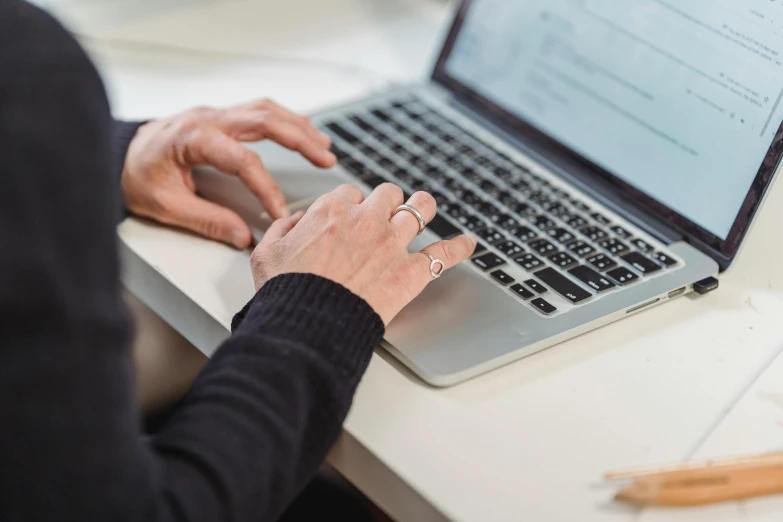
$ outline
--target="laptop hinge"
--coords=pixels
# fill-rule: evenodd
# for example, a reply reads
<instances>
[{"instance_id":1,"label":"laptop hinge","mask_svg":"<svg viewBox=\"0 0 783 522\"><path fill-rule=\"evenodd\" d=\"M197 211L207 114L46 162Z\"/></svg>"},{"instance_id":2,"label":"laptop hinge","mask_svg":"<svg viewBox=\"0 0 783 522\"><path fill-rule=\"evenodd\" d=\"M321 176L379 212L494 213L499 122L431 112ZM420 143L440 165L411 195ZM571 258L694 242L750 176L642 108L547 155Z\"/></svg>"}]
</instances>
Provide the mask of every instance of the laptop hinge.
<instances>
[{"instance_id":1,"label":"laptop hinge","mask_svg":"<svg viewBox=\"0 0 783 522\"><path fill-rule=\"evenodd\" d=\"M683 235L667 225L664 219L639 209L637 204L617 192L611 184L592 173L583 165L555 153L542 144L534 143L509 132L482 115L477 109L452 95L449 91L434 83L430 83L427 89L432 89L437 97L459 112L529 157L606 207L620 215L664 244L670 244L684 239Z\"/></svg>"}]
</instances>

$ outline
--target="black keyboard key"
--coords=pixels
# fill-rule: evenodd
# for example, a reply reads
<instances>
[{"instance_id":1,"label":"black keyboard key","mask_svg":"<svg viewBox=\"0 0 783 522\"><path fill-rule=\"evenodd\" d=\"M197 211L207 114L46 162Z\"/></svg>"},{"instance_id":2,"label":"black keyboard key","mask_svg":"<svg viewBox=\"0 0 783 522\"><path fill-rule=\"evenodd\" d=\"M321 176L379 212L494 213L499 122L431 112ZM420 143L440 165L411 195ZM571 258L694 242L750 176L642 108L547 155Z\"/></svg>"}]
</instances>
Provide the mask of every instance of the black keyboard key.
<instances>
[{"instance_id":1,"label":"black keyboard key","mask_svg":"<svg viewBox=\"0 0 783 522\"><path fill-rule=\"evenodd\" d=\"M576 238L572 233L562 228L557 228L548 230L548 234L559 243L567 244L575 240Z\"/></svg>"},{"instance_id":2,"label":"black keyboard key","mask_svg":"<svg viewBox=\"0 0 783 522\"><path fill-rule=\"evenodd\" d=\"M349 157L350 157L348 152L341 148L333 144L330 150L336 157L339 161L341 161Z\"/></svg>"},{"instance_id":3,"label":"black keyboard key","mask_svg":"<svg viewBox=\"0 0 783 522\"><path fill-rule=\"evenodd\" d=\"M486 244L481 241L477 241L477 244L471 257L476 257L483 254L488 252L489 248Z\"/></svg>"},{"instance_id":4,"label":"black keyboard key","mask_svg":"<svg viewBox=\"0 0 783 522\"><path fill-rule=\"evenodd\" d=\"M364 183L373 189L386 182L386 180L376 175L372 175L374 176L367 177L363 179L363 183Z\"/></svg>"},{"instance_id":5,"label":"black keyboard key","mask_svg":"<svg viewBox=\"0 0 783 522\"><path fill-rule=\"evenodd\" d=\"M572 303L576 304L591 298L592 294L584 289L556 270L552 268L546 268L534 274L556 292Z\"/></svg>"},{"instance_id":6,"label":"black keyboard key","mask_svg":"<svg viewBox=\"0 0 783 522\"><path fill-rule=\"evenodd\" d=\"M587 259L587 262L593 266L600 271L606 271L611 269L617 266L616 262L603 254L599 254L594 256Z\"/></svg>"},{"instance_id":7,"label":"black keyboard key","mask_svg":"<svg viewBox=\"0 0 783 522\"><path fill-rule=\"evenodd\" d=\"M556 247L548 241L544 239L539 239L529 244L530 248L531 248L541 255L545 255L544 256L552 254L558 251L557 247Z\"/></svg>"},{"instance_id":8,"label":"black keyboard key","mask_svg":"<svg viewBox=\"0 0 783 522\"><path fill-rule=\"evenodd\" d=\"M567 268L577 264L576 260L568 254L564 252L560 252L551 256L548 258L552 263L561 268Z\"/></svg>"},{"instance_id":9,"label":"black keyboard key","mask_svg":"<svg viewBox=\"0 0 783 522\"><path fill-rule=\"evenodd\" d=\"M608 272L606 274L619 284L623 286L627 286L637 280L638 280L638 276L630 270L624 267L620 267L615 269Z\"/></svg>"},{"instance_id":10,"label":"black keyboard key","mask_svg":"<svg viewBox=\"0 0 783 522\"><path fill-rule=\"evenodd\" d=\"M563 218L566 223L574 229L578 229L587 225L588 223L583 217L579 216L572 216L568 218Z\"/></svg>"},{"instance_id":11,"label":"black keyboard key","mask_svg":"<svg viewBox=\"0 0 783 522\"><path fill-rule=\"evenodd\" d=\"M611 238L609 239L606 239L598 243L600 247L615 255L619 255L628 251L630 249L621 241Z\"/></svg>"},{"instance_id":12,"label":"black keyboard key","mask_svg":"<svg viewBox=\"0 0 783 522\"><path fill-rule=\"evenodd\" d=\"M589 206L582 202L575 199L572 203L573 206L579 210L583 212L588 212L591 210Z\"/></svg>"},{"instance_id":13,"label":"black keyboard key","mask_svg":"<svg viewBox=\"0 0 783 522\"><path fill-rule=\"evenodd\" d=\"M376 175L374 171L369 167L357 160L352 159L348 159L341 162L340 165L347 170L352 174L357 177L361 179L368 177L371 177Z\"/></svg>"},{"instance_id":14,"label":"black keyboard key","mask_svg":"<svg viewBox=\"0 0 783 522\"><path fill-rule=\"evenodd\" d=\"M569 244L566 248L579 257L584 258L596 253L596 249L592 246L582 241L576 241L576 242Z\"/></svg>"},{"instance_id":15,"label":"black keyboard key","mask_svg":"<svg viewBox=\"0 0 783 522\"><path fill-rule=\"evenodd\" d=\"M333 122L326 125L326 128L333 134L341 138L350 144L356 143L360 141L359 138L347 130L342 126L338 124Z\"/></svg>"},{"instance_id":16,"label":"black keyboard key","mask_svg":"<svg viewBox=\"0 0 783 522\"><path fill-rule=\"evenodd\" d=\"M535 215L535 210L527 204L520 201L518 201L505 205L515 213L524 217L529 217Z\"/></svg>"},{"instance_id":17,"label":"black keyboard key","mask_svg":"<svg viewBox=\"0 0 783 522\"><path fill-rule=\"evenodd\" d=\"M454 191L455 197L459 200L467 204L472 206L477 207L484 203L480 196L474 192L468 189L458 189Z\"/></svg>"},{"instance_id":18,"label":"black keyboard key","mask_svg":"<svg viewBox=\"0 0 783 522\"><path fill-rule=\"evenodd\" d=\"M473 263L484 271L488 271L498 267L506 263L500 257L493 253L489 253L482 256L471 259Z\"/></svg>"},{"instance_id":19,"label":"black keyboard key","mask_svg":"<svg viewBox=\"0 0 783 522\"><path fill-rule=\"evenodd\" d=\"M538 298L530 302L538 311L547 316L551 315L557 311L557 308L542 298Z\"/></svg>"},{"instance_id":20,"label":"black keyboard key","mask_svg":"<svg viewBox=\"0 0 783 522\"><path fill-rule=\"evenodd\" d=\"M542 260L531 254L527 254L514 260L514 261L528 271L531 271L544 265Z\"/></svg>"},{"instance_id":21,"label":"black keyboard key","mask_svg":"<svg viewBox=\"0 0 783 522\"><path fill-rule=\"evenodd\" d=\"M611 222L608 218L601 214L597 212L595 212L589 215L597 222L602 225L609 225Z\"/></svg>"},{"instance_id":22,"label":"black keyboard key","mask_svg":"<svg viewBox=\"0 0 783 522\"><path fill-rule=\"evenodd\" d=\"M564 205L558 203L548 209L549 213L554 216L558 218L562 218L569 215L568 210Z\"/></svg>"},{"instance_id":23,"label":"black keyboard key","mask_svg":"<svg viewBox=\"0 0 783 522\"><path fill-rule=\"evenodd\" d=\"M531 241L537 237L537 233L531 229L525 226L521 226L511 229L510 231L513 235L522 241L525 242Z\"/></svg>"},{"instance_id":24,"label":"black keyboard key","mask_svg":"<svg viewBox=\"0 0 783 522\"><path fill-rule=\"evenodd\" d=\"M391 120L391 116L387 113L382 110L378 109L379 110L375 110L371 111L371 114L380 120L385 122L389 122Z\"/></svg>"},{"instance_id":25,"label":"black keyboard key","mask_svg":"<svg viewBox=\"0 0 783 522\"><path fill-rule=\"evenodd\" d=\"M351 122L366 132L371 132L375 130L374 126L362 118L358 116L353 116L350 118Z\"/></svg>"},{"instance_id":26,"label":"black keyboard key","mask_svg":"<svg viewBox=\"0 0 783 522\"><path fill-rule=\"evenodd\" d=\"M506 191L502 191L498 194L497 199L502 205L507 206L513 205L517 203L517 199L514 195Z\"/></svg>"},{"instance_id":27,"label":"black keyboard key","mask_svg":"<svg viewBox=\"0 0 783 522\"><path fill-rule=\"evenodd\" d=\"M525 281L525 285L536 293L536 294L541 295L548 293L548 288L543 285L534 279L529 280Z\"/></svg>"},{"instance_id":28,"label":"black keyboard key","mask_svg":"<svg viewBox=\"0 0 783 522\"><path fill-rule=\"evenodd\" d=\"M503 271L502 270L498 270L490 274L493 279L502 285L507 286L515 282L513 278Z\"/></svg>"},{"instance_id":29,"label":"black keyboard key","mask_svg":"<svg viewBox=\"0 0 783 522\"><path fill-rule=\"evenodd\" d=\"M608 278L602 275L585 265L581 265L572 269L569 271L572 275L597 292L603 292L615 287L617 286Z\"/></svg>"},{"instance_id":30,"label":"black keyboard key","mask_svg":"<svg viewBox=\"0 0 783 522\"><path fill-rule=\"evenodd\" d=\"M611 227L611 231L616 235L622 239L628 239L632 236L631 235L628 231L621 227L616 225L616 226Z\"/></svg>"},{"instance_id":31,"label":"black keyboard key","mask_svg":"<svg viewBox=\"0 0 783 522\"><path fill-rule=\"evenodd\" d=\"M500 194L503 190L494 183L490 181L485 179L479 183L480 188L487 194L495 199L499 199Z\"/></svg>"},{"instance_id":32,"label":"black keyboard key","mask_svg":"<svg viewBox=\"0 0 783 522\"><path fill-rule=\"evenodd\" d=\"M666 267L670 267L678 264L678 261L674 259L670 256L662 252L658 252L653 254L653 258Z\"/></svg>"},{"instance_id":33,"label":"black keyboard key","mask_svg":"<svg viewBox=\"0 0 783 522\"><path fill-rule=\"evenodd\" d=\"M586 236L592 241L599 241L607 237L608 235L606 232L598 227L592 226L580 228L580 232Z\"/></svg>"},{"instance_id":34,"label":"black keyboard key","mask_svg":"<svg viewBox=\"0 0 783 522\"><path fill-rule=\"evenodd\" d=\"M489 202L482 200L472 203L473 208L479 213L487 217L493 216L499 214L500 214L500 210Z\"/></svg>"},{"instance_id":35,"label":"black keyboard key","mask_svg":"<svg viewBox=\"0 0 783 522\"><path fill-rule=\"evenodd\" d=\"M532 188L528 181L522 178L518 178L508 182L514 189L528 196L532 193Z\"/></svg>"},{"instance_id":36,"label":"black keyboard key","mask_svg":"<svg viewBox=\"0 0 783 522\"><path fill-rule=\"evenodd\" d=\"M441 192L434 190L429 190L430 196L431 194L439 206L453 202L449 197L445 195Z\"/></svg>"},{"instance_id":37,"label":"black keyboard key","mask_svg":"<svg viewBox=\"0 0 783 522\"><path fill-rule=\"evenodd\" d=\"M429 223L427 228L442 238L448 238L460 233L461 231L441 216L435 216L431 222Z\"/></svg>"},{"instance_id":38,"label":"black keyboard key","mask_svg":"<svg viewBox=\"0 0 783 522\"><path fill-rule=\"evenodd\" d=\"M486 223L478 217L470 215L465 215L457 218L458 223L465 227L468 231L473 231L477 230L486 226Z\"/></svg>"},{"instance_id":39,"label":"black keyboard key","mask_svg":"<svg viewBox=\"0 0 783 522\"><path fill-rule=\"evenodd\" d=\"M637 238L630 241L633 246L639 250L643 252L648 253L652 251L653 247L641 239Z\"/></svg>"},{"instance_id":40,"label":"black keyboard key","mask_svg":"<svg viewBox=\"0 0 783 522\"><path fill-rule=\"evenodd\" d=\"M524 300L532 299L535 295L529 290L520 284L516 284L511 287L511 291L513 291L516 295L520 297Z\"/></svg>"},{"instance_id":41,"label":"black keyboard key","mask_svg":"<svg viewBox=\"0 0 783 522\"><path fill-rule=\"evenodd\" d=\"M468 211L459 203L452 203L441 206L444 213L456 219L468 215Z\"/></svg>"},{"instance_id":42,"label":"black keyboard key","mask_svg":"<svg viewBox=\"0 0 783 522\"><path fill-rule=\"evenodd\" d=\"M555 228L557 226L553 220L546 216L540 215L532 219L533 224L538 228L545 231L551 228Z\"/></svg>"},{"instance_id":43,"label":"black keyboard key","mask_svg":"<svg viewBox=\"0 0 783 522\"><path fill-rule=\"evenodd\" d=\"M497 213L497 214L490 216L490 220L495 224L506 230L516 228L520 223L516 219L509 215L504 213Z\"/></svg>"},{"instance_id":44,"label":"black keyboard key","mask_svg":"<svg viewBox=\"0 0 783 522\"><path fill-rule=\"evenodd\" d=\"M523 255L526 253L525 249L515 242L513 241L506 241L499 244L495 245L495 248L499 250L503 254L511 258L515 258Z\"/></svg>"},{"instance_id":45,"label":"black keyboard key","mask_svg":"<svg viewBox=\"0 0 783 522\"><path fill-rule=\"evenodd\" d=\"M643 274L648 275L661 270L661 266L638 252L632 252L620 257L626 262Z\"/></svg>"},{"instance_id":46,"label":"black keyboard key","mask_svg":"<svg viewBox=\"0 0 783 522\"><path fill-rule=\"evenodd\" d=\"M483 239L490 244L497 243L506 240L505 236L498 231L494 229L490 228L483 228L474 232L474 234L478 237Z\"/></svg>"},{"instance_id":47,"label":"black keyboard key","mask_svg":"<svg viewBox=\"0 0 783 522\"><path fill-rule=\"evenodd\" d=\"M494 170L495 176L502 180L507 182L512 181L515 177L511 170L505 167L499 167Z\"/></svg>"}]
</instances>

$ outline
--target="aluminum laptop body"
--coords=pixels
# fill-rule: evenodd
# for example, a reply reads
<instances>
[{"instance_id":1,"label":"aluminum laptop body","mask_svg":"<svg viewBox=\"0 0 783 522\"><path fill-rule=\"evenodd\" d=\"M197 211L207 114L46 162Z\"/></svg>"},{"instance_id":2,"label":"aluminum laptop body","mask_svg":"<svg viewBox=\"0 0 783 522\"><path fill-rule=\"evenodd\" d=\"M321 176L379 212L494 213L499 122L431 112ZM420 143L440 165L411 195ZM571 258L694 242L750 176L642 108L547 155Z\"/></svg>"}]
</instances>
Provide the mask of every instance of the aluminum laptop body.
<instances>
[{"instance_id":1,"label":"aluminum laptop body","mask_svg":"<svg viewBox=\"0 0 783 522\"><path fill-rule=\"evenodd\" d=\"M435 386L450 386L594 329L692 292L710 290L709 279L730 266L777 170L781 154L783 76L777 54L782 40L773 32L760 31L738 2L697 0L674 4L649 0L463 0L428 83L398 88L316 114L314 121L332 136L341 164L335 171L370 190L385 180L397 183L409 194L420 189L438 193L440 222L415 240L411 253L458 231L479 235L483 251L431 284L388 328L382 345L423 380Z\"/></svg>"}]
</instances>

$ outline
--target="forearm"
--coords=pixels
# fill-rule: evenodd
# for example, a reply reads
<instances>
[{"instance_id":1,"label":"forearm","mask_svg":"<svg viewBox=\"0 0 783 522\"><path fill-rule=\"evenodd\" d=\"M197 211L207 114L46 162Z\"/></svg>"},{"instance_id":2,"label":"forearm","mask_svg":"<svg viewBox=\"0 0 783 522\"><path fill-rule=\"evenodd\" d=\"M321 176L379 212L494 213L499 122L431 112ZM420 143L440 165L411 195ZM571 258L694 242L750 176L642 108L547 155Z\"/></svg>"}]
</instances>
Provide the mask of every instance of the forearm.
<instances>
[{"instance_id":1,"label":"forearm","mask_svg":"<svg viewBox=\"0 0 783 522\"><path fill-rule=\"evenodd\" d=\"M360 378L368 362L374 345L383 337L382 321L366 303L335 283L313 276L299 274L282 276L267 283L254 300L242 324L210 362L169 424L154 442L154 449L161 454L185 456L167 464L176 475L170 494L181 499L200 498L199 502L182 503L189 520L249 520L275 520L317 470L337 436ZM251 512L255 518L234 517Z\"/></svg>"}]
</instances>

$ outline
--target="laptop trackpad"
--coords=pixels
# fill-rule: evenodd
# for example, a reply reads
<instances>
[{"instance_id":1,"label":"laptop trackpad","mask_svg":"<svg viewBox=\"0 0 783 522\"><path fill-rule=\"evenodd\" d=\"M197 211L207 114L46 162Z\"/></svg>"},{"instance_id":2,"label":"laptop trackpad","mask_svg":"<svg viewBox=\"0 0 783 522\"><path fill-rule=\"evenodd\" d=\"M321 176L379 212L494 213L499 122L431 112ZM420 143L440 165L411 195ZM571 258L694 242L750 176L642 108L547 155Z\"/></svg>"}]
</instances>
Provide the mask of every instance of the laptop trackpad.
<instances>
[{"instance_id":1,"label":"laptop trackpad","mask_svg":"<svg viewBox=\"0 0 783 522\"><path fill-rule=\"evenodd\" d=\"M467 346L478 338L475 332L481 332L484 341L491 345L494 330L499 336L508 336L509 325L516 325L525 312L524 306L504 289L490 282L469 266L468 261L445 272L441 278L430 283L426 290L399 314L389 326L384 339L406 358L414 358L420 365L426 359L446 362L464 349L475 352L475 346ZM425 233L414 241L409 250L416 252L438 239L433 234ZM523 339L518 339L521 345Z\"/></svg>"}]
</instances>

